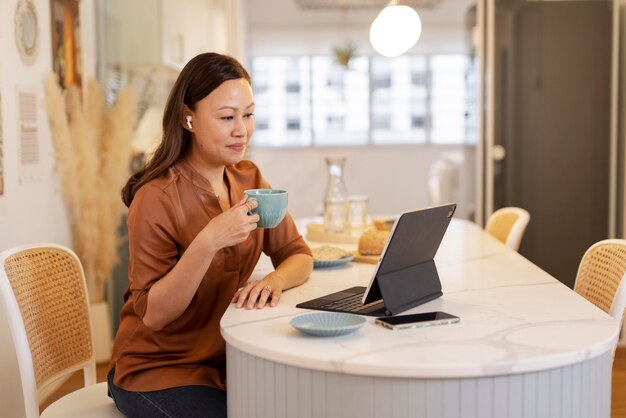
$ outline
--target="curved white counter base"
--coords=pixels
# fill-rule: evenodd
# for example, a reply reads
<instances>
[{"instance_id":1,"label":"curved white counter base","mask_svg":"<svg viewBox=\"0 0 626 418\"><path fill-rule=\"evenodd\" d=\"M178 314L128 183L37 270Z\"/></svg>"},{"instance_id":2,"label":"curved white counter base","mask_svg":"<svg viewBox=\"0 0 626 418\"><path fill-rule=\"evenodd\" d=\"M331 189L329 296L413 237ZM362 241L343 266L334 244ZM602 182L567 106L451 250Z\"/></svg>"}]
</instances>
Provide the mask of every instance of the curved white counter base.
<instances>
[{"instance_id":1,"label":"curved white counter base","mask_svg":"<svg viewBox=\"0 0 626 418\"><path fill-rule=\"evenodd\" d=\"M477 418L610 418L611 370L612 357L610 352L595 358L559 368L529 373L488 377L447 379L397 378L372 377L320 371L286 365L247 354L229 345L227 350L228 362L228 415L232 418Z\"/></svg>"}]
</instances>

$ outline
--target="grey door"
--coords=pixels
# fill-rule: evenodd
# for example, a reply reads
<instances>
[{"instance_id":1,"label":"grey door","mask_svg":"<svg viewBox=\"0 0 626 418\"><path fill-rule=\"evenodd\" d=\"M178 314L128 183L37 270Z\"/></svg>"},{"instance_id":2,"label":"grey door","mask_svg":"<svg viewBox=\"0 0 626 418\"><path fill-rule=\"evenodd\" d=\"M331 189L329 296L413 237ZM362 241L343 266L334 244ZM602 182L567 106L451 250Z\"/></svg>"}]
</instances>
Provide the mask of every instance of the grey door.
<instances>
[{"instance_id":1,"label":"grey door","mask_svg":"<svg viewBox=\"0 0 626 418\"><path fill-rule=\"evenodd\" d=\"M494 163L494 207L517 206L527 209L532 217L520 249L523 255L567 285L573 286L579 261L588 246L607 237L608 222L611 32L611 11L609 1L534 1L496 1L495 48L495 144L502 146L507 153L503 159Z\"/></svg>"}]
</instances>

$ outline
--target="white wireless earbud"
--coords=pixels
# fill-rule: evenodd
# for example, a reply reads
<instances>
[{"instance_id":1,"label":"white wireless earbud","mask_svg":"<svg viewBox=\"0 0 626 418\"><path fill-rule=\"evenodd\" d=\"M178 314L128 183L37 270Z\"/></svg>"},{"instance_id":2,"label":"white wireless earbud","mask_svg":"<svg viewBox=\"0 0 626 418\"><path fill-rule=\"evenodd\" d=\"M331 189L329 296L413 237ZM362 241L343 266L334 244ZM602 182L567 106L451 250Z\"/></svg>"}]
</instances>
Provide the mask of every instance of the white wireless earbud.
<instances>
[{"instance_id":1,"label":"white wireless earbud","mask_svg":"<svg viewBox=\"0 0 626 418\"><path fill-rule=\"evenodd\" d=\"M190 115L187 115L186 118L186 122L189 129L192 129L192 125L191 120L192 119Z\"/></svg>"}]
</instances>

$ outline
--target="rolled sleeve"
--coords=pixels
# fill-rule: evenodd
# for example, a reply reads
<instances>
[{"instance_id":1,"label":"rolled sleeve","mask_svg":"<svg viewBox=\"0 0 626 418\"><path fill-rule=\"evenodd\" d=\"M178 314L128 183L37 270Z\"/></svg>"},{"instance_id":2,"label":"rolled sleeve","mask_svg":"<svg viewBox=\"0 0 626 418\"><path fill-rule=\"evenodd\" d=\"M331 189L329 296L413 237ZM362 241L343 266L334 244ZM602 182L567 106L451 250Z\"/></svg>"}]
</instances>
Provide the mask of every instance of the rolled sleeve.
<instances>
[{"instance_id":1,"label":"rolled sleeve","mask_svg":"<svg viewBox=\"0 0 626 418\"><path fill-rule=\"evenodd\" d=\"M130 252L129 269L130 291L133 295L134 309L137 315L142 319L146 312L148 292L152 285L168 273L175 265L178 260L179 251L176 244L177 226L174 207L169 198L161 189L147 184L136 193L130 208L127 222L129 234L129 248Z\"/></svg>"},{"instance_id":2,"label":"rolled sleeve","mask_svg":"<svg viewBox=\"0 0 626 418\"><path fill-rule=\"evenodd\" d=\"M312 255L310 248L299 233L291 215L288 212L282 222L275 228L265 230L264 237L264 253L270 257L274 268L281 264L284 260L293 255L300 254Z\"/></svg>"}]
</instances>

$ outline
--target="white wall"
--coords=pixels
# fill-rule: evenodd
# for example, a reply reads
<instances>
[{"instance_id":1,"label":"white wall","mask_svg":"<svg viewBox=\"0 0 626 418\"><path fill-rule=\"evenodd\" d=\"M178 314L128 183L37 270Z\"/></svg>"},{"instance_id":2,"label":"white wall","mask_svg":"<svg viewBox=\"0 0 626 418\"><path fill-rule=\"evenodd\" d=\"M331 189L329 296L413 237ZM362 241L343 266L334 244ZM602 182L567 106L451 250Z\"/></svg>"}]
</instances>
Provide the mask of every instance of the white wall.
<instances>
[{"instance_id":1,"label":"white wall","mask_svg":"<svg viewBox=\"0 0 626 418\"><path fill-rule=\"evenodd\" d=\"M4 166L4 193L0 198L0 251L13 246L35 242L54 242L66 245L71 244L69 223L64 204L60 195L58 179L55 172L52 145L44 103L43 77L52 71L50 27L50 0L32 0L37 11L39 46L38 54L35 63L26 67L20 59L14 37L14 15L18 0L0 1L0 93L2 100L2 126ZM39 135L40 157L41 161L39 178L34 181L20 181L17 95L18 87L30 88L37 93L37 127ZM2 381L0 388L0 403L3 417L16 417L24 415L19 375L13 348L4 314L0 312L0 374ZM83 48L83 63L84 75L93 75L95 67L94 0L81 0L81 36Z\"/></svg>"}]
</instances>

